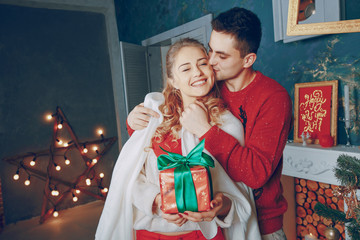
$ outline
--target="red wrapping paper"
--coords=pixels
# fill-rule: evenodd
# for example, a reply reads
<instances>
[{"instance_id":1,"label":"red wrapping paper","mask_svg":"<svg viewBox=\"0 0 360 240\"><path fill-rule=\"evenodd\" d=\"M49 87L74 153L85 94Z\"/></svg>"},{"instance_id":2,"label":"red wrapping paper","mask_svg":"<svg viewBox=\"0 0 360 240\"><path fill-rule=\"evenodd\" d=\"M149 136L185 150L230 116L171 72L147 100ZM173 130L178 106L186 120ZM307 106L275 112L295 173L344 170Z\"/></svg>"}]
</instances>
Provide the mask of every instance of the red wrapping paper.
<instances>
[{"instance_id":1,"label":"red wrapping paper","mask_svg":"<svg viewBox=\"0 0 360 240\"><path fill-rule=\"evenodd\" d=\"M198 207L198 211L201 212L210 210L211 193L210 188L210 183L209 176L205 167L200 166L196 166L190 168L195 188L197 199ZM179 212L177 207L175 195L174 175L174 171L175 167L170 169L162 170L159 175L160 185L161 198L162 204L161 209L163 212L168 214L173 213L177 213Z\"/></svg>"}]
</instances>

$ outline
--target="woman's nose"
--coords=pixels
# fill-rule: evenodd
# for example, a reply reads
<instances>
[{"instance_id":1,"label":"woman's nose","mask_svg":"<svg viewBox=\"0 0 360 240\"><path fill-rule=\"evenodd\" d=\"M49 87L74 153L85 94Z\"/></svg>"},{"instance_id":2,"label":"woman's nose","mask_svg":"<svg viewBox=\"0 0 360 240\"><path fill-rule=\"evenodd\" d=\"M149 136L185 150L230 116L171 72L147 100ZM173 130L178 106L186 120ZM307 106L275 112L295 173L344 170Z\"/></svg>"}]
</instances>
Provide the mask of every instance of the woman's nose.
<instances>
[{"instance_id":1,"label":"woman's nose","mask_svg":"<svg viewBox=\"0 0 360 240\"><path fill-rule=\"evenodd\" d=\"M194 76L201 76L202 74L202 72L200 68L199 67L195 67L197 68L194 68Z\"/></svg>"}]
</instances>

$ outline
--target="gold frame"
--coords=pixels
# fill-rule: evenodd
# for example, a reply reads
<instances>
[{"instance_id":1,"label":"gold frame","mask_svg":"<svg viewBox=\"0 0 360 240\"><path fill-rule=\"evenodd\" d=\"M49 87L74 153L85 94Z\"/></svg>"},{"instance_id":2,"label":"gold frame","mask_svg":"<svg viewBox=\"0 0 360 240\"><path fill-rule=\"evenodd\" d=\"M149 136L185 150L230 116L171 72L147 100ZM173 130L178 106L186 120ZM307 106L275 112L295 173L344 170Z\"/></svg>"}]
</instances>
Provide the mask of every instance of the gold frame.
<instances>
[{"instance_id":1,"label":"gold frame","mask_svg":"<svg viewBox=\"0 0 360 240\"><path fill-rule=\"evenodd\" d=\"M338 80L335 80L331 81L311 82L303 83L299 83L295 84L294 97L294 142L302 142L302 138L298 137L299 125L299 89L302 88L311 87L332 86L331 107L331 112L330 133L334 140L334 145L337 145L337 127L338 105ZM314 143L319 145L319 141L317 138Z\"/></svg>"},{"instance_id":2,"label":"gold frame","mask_svg":"<svg viewBox=\"0 0 360 240\"><path fill-rule=\"evenodd\" d=\"M348 20L333 22L316 23L304 24L298 24L297 20L298 18L298 14L299 4L300 0L289 0L288 18L287 25L287 35L291 36L302 35L307 35L328 34L341 33L360 32L360 19L352 20Z\"/></svg>"}]
</instances>

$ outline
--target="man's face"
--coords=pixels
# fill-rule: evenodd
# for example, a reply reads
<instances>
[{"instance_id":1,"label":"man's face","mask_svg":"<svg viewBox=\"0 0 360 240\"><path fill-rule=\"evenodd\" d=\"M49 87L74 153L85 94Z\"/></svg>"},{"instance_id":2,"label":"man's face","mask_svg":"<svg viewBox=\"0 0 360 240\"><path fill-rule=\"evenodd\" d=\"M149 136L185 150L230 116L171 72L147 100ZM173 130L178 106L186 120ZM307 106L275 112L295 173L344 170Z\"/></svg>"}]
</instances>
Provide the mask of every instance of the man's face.
<instances>
[{"instance_id":1,"label":"man's face","mask_svg":"<svg viewBox=\"0 0 360 240\"><path fill-rule=\"evenodd\" d=\"M211 34L209 45L209 56L210 58L209 62L213 67L215 75L217 81L228 80L232 80L237 78L243 70L244 60L241 56L240 51L234 48L235 44L235 39L229 34L218 32L213 30Z\"/></svg>"}]
</instances>

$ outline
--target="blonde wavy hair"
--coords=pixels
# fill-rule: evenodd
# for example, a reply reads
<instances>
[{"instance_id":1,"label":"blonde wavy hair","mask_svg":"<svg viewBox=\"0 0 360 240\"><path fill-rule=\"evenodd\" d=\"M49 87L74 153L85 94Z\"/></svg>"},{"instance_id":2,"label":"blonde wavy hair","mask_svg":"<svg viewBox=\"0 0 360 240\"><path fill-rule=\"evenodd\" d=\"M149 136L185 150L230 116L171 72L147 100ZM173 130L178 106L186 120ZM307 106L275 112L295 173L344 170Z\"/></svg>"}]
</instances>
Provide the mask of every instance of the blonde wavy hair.
<instances>
[{"instance_id":1,"label":"blonde wavy hair","mask_svg":"<svg viewBox=\"0 0 360 240\"><path fill-rule=\"evenodd\" d=\"M166 86L162 93L164 96L165 100L164 104L160 105L159 109L163 115L163 122L158 127L152 139L159 143L163 141L166 135L171 134L173 139L171 140L176 141L179 137L179 132L181 128L180 119L181 114L184 110L183 103L180 90L176 89L171 83L169 79L173 79L173 66L177 55L182 48L187 47L196 47L201 49L207 56L207 52L204 46L197 40L189 38L184 38L174 43L167 52L166 59ZM208 114L208 119L211 125L221 125L220 120L220 115L227 109L222 99L219 98L220 94L215 81L214 86L206 96L200 97L197 100L203 103L206 107Z\"/></svg>"}]
</instances>

